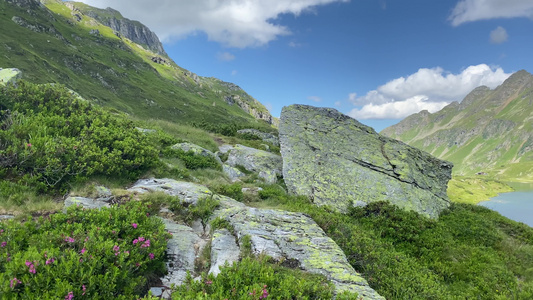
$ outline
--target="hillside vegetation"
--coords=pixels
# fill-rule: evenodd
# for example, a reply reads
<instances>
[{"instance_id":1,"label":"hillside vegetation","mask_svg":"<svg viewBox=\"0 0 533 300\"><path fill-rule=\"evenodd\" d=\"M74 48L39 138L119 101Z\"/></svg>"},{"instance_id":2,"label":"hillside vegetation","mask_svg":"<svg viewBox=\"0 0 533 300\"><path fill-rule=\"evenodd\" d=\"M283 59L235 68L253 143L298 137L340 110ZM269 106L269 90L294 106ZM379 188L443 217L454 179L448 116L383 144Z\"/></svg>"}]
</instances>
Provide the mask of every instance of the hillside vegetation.
<instances>
[{"instance_id":1,"label":"hillside vegetation","mask_svg":"<svg viewBox=\"0 0 533 300\"><path fill-rule=\"evenodd\" d=\"M385 129L381 133L426 151L442 159L448 160L454 163L453 175L472 176L477 174L502 181L508 181L529 182L533 181L533 111L531 107L533 100L533 76L524 70L515 73L493 91L486 87L479 87L474 90L460 103L454 102L438 112L432 114L426 111L411 115L399 123Z\"/></svg>"},{"instance_id":2,"label":"hillside vegetation","mask_svg":"<svg viewBox=\"0 0 533 300\"><path fill-rule=\"evenodd\" d=\"M247 94L236 85L213 78L200 77L178 66L169 58L163 54L155 53L136 43L93 18L107 11L94 9L82 4L75 3L67 7L64 1L54 0L43 1L46 7L36 0L0 0L0 50L0 68L15 67L23 71L23 78L35 83L61 83L74 90L86 99L105 107L123 112L145 120L154 118L214 130L225 124L233 131L242 128L260 128L271 131L272 118L264 106ZM110 17L122 18L118 12L114 11L99 19L105 20ZM143 26L139 23L130 22L130 26Z\"/></svg>"}]
</instances>

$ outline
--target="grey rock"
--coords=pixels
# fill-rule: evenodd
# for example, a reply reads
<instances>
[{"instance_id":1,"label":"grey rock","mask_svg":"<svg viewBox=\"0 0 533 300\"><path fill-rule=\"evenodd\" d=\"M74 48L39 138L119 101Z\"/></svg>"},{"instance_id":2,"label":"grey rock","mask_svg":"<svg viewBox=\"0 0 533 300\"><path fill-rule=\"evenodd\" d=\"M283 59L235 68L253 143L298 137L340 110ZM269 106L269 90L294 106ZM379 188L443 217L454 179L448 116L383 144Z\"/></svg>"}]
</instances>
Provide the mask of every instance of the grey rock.
<instances>
[{"instance_id":1,"label":"grey rock","mask_svg":"<svg viewBox=\"0 0 533 300\"><path fill-rule=\"evenodd\" d=\"M82 197L68 197L64 202L64 208L66 211L66 208L74 205L79 206L90 209L99 209L103 207L109 207L109 205L107 202L95 199L88 198Z\"/></svg>"},{"instance_id":2,"label":"grey rock","mask_svg":"<svg viewBox=\"0 0 533 300\"><path fill-rule=\"evenodd\" d=\"M235 237L226 229L221 229L215 231L212 238L211 245L211 267L209 271L210 274L218 275L220 272L220 267L227 263L229 265L233 264L233 263L238 261L240 256L240 249L235 240Z\"/></svg>"},{"instance_id":3,"label":"grey rock","mask_svg":"<svg viewBox=\"0 0 533 300\"><path fill-rule=\"evenodd\" d=\"M9 219L13 219L15 217L12 215L0 215L0 221Z\"/></svg>"},{"instance_id":4,"label":"grey rock","mask_svg":"<svg viewBox=\"0 0 533 300\"><path fill-rule=\"evenodd\" d=\"M15 84L16 84L18 80L20 80L22 76L22 72L19 70L15 68L10 68L4 69L0 68L0 86L4 85Z\"/></svg>"},{"instance_id":5,"label":"grey rock","mask_svg":"<svg viewBox=\"0 0 533 300\"><path fill-rule=\"evenodd\" d=\"M259 177L264 179L268 183L274 183L277 181L277 177L282 175L282 160L280 156L271 153L237 144L230 152L228 157L227 164L234 167L238 165L242 166L249 171L259 173Z\"/></svg>"},{"instance_id":6,"label":"grey rock","mask_svg":"<svg viewBox=\"0 0 533 300\"><path fill-rule=\"evenodd\" d=\"M148 129L137 127L136 126L136 130L137 130L142 133L148 134L149 133L154 133L157 131L153 129Z\"/></svg>"},{"instance_id":7,"label":"grey rock","mask_svg":"<svg viewBox=\"0 0 533 300\"><path fill-rule=\"evenodd\" d=\"M223 154L224 154L234 149L235 148L231 145L226 144L219 146L219 152Z\"/></svg>"},{"instance_id":8,"label":"grey rock","mask_svg":"<svg viewBox=\"0 0 533 300\"><path fill-rule=\"evenodd\" d=\"M327 236L321 228L309 217L304 214L277 210L251 208L247 207L235 207L217 211L214 215L228 221L233 227L240 242L244 236L250 236L253 254L264 254L278 260L290 259L296 261L301 269L313 273L322 274L334 283L338 292L349 291L358 293L364 299L385 299L368 286L368 282L358 274L348 262L343 252L333 240ZM216 262L217 266L223 264L221 257L227 257L230 262L235 259L236 251L227 232L217 237L228 244L217 241L217 257ZM233 249L224 254L224 247Z\"/></svg>"},{"instance_id":9,"label":"grey rock","mask_svg":"<svg viewBox=\"0 0 533 300\"><path fill-rule=\"evenodd\" d=\"M235 182L239 180L239 178L246 176L246 174L245 174L238 169L233 167L226 164L224 164L222 165L224 174L226 174L232 182Z\"/></svg>"},{"instance_id":10,"label":"grey rock","mask_svg":"<svg viewBox=\"0 0 533 300\"><path fill-rule=\"evenodd\" d=\"M138 181L130 188L127 190L139 193L144 193L158 191L165 193L172 196L178 196L179 199L189 204L196 204L199 199L213 196L213 193L209 189L204 186L194 183L178 181L171 179L156 179L152 178L150 179L142 179Z\"/></svg>"},{"instance_id":11,"label":"grey rock","mask_svg":"<svg viewBox=\"0 0 533 300\"><path fill-rule=\"evenodd\" d=\"M243 130L238 130L237 133L242 134L246 134L254 136L266 142L268 142L274 145L279 147L279 138L271 133L267 133L260 131L256 129L241 129Z\"/></svg>"},{"instance_id":12,"label":"grey rock","mask_svg":"<svg viewBox=\"0 0 533 300\"><path fill-rule=\"evenodd\" d=\"M351 205L379 201L387 201L407 210L413 210L432 218L437 218L440 212L450 205L446 192L448 182L451 178L452 164L438 159L427 153L398 141L377 134L374 130L343 114L334 109L313 107L304 105L293 105L283 108L281 116L280 133L281 152L283 159L283 174L289 193L309 196L316 205L328 205L339 211L345 212Z\"/></svg>"},{"instance_id":13,"label":"grey rock","mask_svg":"<svg viewBox=\"0 0 533 300\"><path fill-rule=\"evenodd\" d=\"M219 157L212 152L204 148L194 144L186 142L182 143L175 144L170 148L174 149L178 149L183 151L186 152L192 151L194 154L203 156L207 157L211 157L215 159L220 163L222 164L222 162Z\"/></svg>"},{"instance_id":14,"label":"grey rock","mask_svg":"<svg viewBox=\"0 0 533 300\"><path fill-rule=\"evenodd\" d=\"M193 229L187 226L178 224L167 219L163 219L166 229L174 236L167 242L167 255L169 259L167 262L168 274L161 279L164 286L169 287L173 284L180 285L185 281L187 272L194 273L195 260L206 244L206 241L201 238L195 233Z\"/></svg>"}]
</instances>

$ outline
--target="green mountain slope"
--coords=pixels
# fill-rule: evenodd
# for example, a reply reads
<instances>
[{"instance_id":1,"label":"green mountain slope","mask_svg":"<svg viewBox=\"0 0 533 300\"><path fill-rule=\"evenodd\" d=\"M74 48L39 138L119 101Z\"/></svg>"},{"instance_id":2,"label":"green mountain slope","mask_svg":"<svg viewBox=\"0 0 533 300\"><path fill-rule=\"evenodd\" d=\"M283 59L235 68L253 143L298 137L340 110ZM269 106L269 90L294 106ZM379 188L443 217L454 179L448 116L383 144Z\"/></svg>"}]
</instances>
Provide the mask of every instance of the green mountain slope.
<instances>
[{"instance_id":1,"label":"green mountain slope","mask_svg":"<svg viewBox=\"0 0 533 300\"><path fill-rule=\"evenodd\" d=\"M424 111L410 116L399 123L385 129L381 133L387 136L404 141L406 143L424 150L436 156L454 162L454 175L473 175L477 173L485 173L497 179L506 180L533 181L533 75L523 70L513 74L501 85L493 90L483 86L475 89L460 103L454 102L434 114Z\"/></svg>"},{"instance_id":2,"label":"green mountain slope","mask_svg":"<svg viewBox=\"0 0 533 300\"><path fill-rule=\"evenodd\" d=\"M234 124L238 127L256 127L269 129L274 120L266 108L236 85L213 78L204 78L180 67L167 57L155 35L141 23L124 19L117 11L96 9L81 3L52 0L0 0L0 68L14 67L23 71L24 79L37 83L61 83L74 90L87 99L107 107L128 113L142 119L156 118L179 123L193 123L208 128L222 124Z\"/></svg>"}]
</instances>

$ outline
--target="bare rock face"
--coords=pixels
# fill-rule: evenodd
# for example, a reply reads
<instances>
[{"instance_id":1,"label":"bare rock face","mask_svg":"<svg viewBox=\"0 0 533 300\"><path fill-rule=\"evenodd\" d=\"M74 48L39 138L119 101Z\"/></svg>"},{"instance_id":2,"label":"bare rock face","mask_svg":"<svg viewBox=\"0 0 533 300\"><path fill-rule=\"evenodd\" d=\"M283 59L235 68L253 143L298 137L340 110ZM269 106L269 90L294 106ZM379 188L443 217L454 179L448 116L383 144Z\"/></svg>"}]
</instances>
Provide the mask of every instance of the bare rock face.
<instances>
[{"instance_id":1,"label":"bare rock face","mask_svg":"<svg viewBox=\"0 0 533 300\"><path fill-rule=\"evenodd\" d=\"M377 201L387 201L407 210L412 210L432 218L437 218L440 212L448 207L450 203L446 193L447 183L451 178L451 170L453 166L450 162L440 160L427 153L396 140L379 135L371 128L333 109L327 108L319 108L303 105L293 105L282 109L280 131L281 152L283 159L283 176L290 193L309 196L316 205L328 205L339 211L345 211L352 206L358 206Z\"/></svg>"},{"instance_id":2,"label":"bare rock face","mask_svg":"<svg viewBox=\"0 0 533 300\"><path fill-rule=\"evenodd\" d=\"M278 176L281 176L282 170L281 171L282 164L282 160L280 156L269 152L252 148L237 144L229 153L227 164L233 167L240 166L251 172L255 172L259 174L259 177L264 179L268 183L275 183Z\"/></svg>"}]
</instances>

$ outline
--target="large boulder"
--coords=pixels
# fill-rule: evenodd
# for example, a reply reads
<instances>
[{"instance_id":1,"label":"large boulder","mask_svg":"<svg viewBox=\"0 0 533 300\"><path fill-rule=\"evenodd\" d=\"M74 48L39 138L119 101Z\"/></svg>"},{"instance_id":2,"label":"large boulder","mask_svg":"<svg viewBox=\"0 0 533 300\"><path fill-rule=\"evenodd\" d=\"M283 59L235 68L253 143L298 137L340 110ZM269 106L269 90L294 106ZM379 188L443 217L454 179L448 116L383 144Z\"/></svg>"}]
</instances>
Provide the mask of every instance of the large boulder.
<instances>
[{"instance_id":1,"label":"large boulder","mask_svg":"<svg viewBox=\"0 0 533 300\"><path fill-rule=\"evenodd\" d=\"M5 85L12 84L16 84L16 83L22 76L22 72L19 70L15 68L10 68L4 69L0 68L0 86Z\"/></svg>"},{"instance_id":2,"label":"large boulder","mask_svg":"<svg viewBox=\"0 0 533 300\"><path fill-rule=\"evenodd\" d=\"M412 210L436 219L440 212L450 205L446 192L448 182L451 178L452 163L440 160L427 153L395 140L380 135L371 128L331 108L319 108L303 105L293 105L283 108L281 115L280 132L281 153L283 158L283 177L290 193L309 196L316 205L327 205L344 213L350 206L358 206L377 201L387 201L407 210Z\"/></svg>"},{"instance_id":3,"label":"large boulder","mask_svg":"<svg viewBox=\"0 0 533 300\"><path fill-rule=\"evenodd\" d=\"M277 177L282 175L282 158L278 155L265 151L252 148L237 144L229 153L229 155L226 164L235 167L240 165L249 171L258 173L260 178L263 178L268 183L274 183L277 181Z\"/></svg>"},{"instance_id":4,"label":"large boulder","mask_svg":"<svg viewBox=\"0 0 533 300\"><path fill-rule=\"evenodd\" d=\"M272 145L280 147L279 146L279 138L271 133L267 133L260 131L256 129L242 129L237 131L237 133L245 135L250 135L260 139L264 141L265 142L271 143Z\"/></svg>"}]
</instances>

